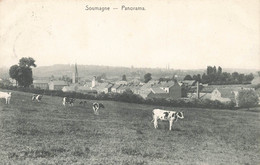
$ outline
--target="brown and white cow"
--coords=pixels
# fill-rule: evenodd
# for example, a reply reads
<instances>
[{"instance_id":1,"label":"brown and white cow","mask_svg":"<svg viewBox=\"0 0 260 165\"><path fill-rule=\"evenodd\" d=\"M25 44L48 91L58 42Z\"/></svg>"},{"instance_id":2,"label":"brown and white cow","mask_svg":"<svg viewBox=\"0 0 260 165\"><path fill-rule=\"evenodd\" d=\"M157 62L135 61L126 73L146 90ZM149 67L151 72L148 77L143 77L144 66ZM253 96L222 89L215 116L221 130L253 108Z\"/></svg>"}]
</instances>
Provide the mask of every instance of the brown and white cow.
<instances>
[{"instance_id":1,"label":"brown and white cow","mask_svg":"<svg viewBox=\"0 0 260 165\"><path fill-rule=\"evenodd\" d=\"M152 122L154 122L154 127L155 129L158 128L158 120L165 121L169 121L169 130L171 130L174 122L175 122L179 119L183 119L184 117L183 112L170 111L158 109L154 109L153 112L153 118Z\"/></svg>"},{"instance_id":2,"label":"brown and white cow","mask_svg":"<svg viewBox=\"0 0 260 165\"><path fill-rule=\"evenodd\" d=\"M6 104L10 104L11 94L11 92L0 92L0 98L4 98L6 100Z\"/></svg>"},{"instance_id":3,"label":"brown and white cow","mask_svg":"<svg viewBox=\"0 0 260 165\"><path fill-rule=\"evenodd\" d=\"M41 95L33 94L32 99L32 101L37 100L39 102L40 102L43 96L44 95Z\"/></svg>"},{"instance_id":4,"label":"brown and white cow","mask_svg":"<svg viewBox=\"0 0 260 165\"><path fill-rule=\"evenodd\" d=\"M99 115L99 110L98 112L99 108L105 108L105 106L101 103L94 102L93 104L93 108L94 114Z\"/></svg>"}]
</instances>

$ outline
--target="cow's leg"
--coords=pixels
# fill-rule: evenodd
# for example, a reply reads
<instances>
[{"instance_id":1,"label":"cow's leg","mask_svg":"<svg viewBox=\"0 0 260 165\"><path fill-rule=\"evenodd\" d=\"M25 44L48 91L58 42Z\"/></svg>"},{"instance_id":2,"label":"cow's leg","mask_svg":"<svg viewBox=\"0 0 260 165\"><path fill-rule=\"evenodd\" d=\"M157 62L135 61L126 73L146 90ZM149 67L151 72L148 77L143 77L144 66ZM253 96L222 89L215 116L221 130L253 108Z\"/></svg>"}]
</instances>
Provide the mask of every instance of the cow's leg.
<instances>
[{"instance_id":1,"label":"cow's leg","mask_svg":"<svg viewBox=\"0 0 260 165\"><path fill-rule=\"evenodd\" d=\"M157 118L154 117L153 121L154 119L154 128L157 129L158 127L158 123Z\"/></svg>"},{"instance_id":2,"label":"cow's leg","mask_svg":"<svg viewBox=\"0 0 260 165\"><path fill-rule=\"evenodd\" d=\"M95 114L98 115L99 114L98 109L99 108L95 108Z\"/></svg>"},{"instance_id":3,"label":"cow's leg","mask_svg":"<svg viewBox=\"0 0 260 165\"><path fill-rule=\"evenodd\" d=\"M8 98L4 98L6 99L6 104L8 104Z\"/></svg>"},{"instance_id":4,"label":"cow's leg","mask_svg":"<svg viewBox=\"0 0 260 165\"><path fill-rule=\"evenodd\" d=\"M169 123L169 130L172 130L173 124L173 120L170 120Z\"/></svg>"}]
</instances>

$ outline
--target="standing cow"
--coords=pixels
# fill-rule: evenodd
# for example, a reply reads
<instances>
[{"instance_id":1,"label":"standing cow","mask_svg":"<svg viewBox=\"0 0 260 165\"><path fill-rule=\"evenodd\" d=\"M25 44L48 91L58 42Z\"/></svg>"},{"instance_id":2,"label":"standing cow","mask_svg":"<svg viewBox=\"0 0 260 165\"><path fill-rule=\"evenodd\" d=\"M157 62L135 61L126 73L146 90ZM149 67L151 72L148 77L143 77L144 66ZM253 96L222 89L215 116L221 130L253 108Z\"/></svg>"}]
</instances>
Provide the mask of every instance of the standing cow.
<instances>
[{"instance_id":1,"label":"standing cow","mask_svg":"<svg viewBox=\"0 0 260 165\"><path fill-rule=\"evenodd\" d=\"M158 120L165 121L169 121L169 130L171 130L174 122L175 122L179 119L177 118L183 119L184 117L183 112L169 111L158 109L154 109L153 112L153 120L155 129L158 128Z\"/></svg>"},{"instance_id":2,"label":"standing cow","mask_svg":"<svg viewBox=\"0 0 260 165\"><path fill-rule=\"evenodd\" d=\"M40 102L43 96L44 95L41 95L33 94L32 99L32 101L37 100L39 102Z\"/></svg>"},{"instance_id":3,"label":"standing cow","mask_svg":"<svg viewBox=\"0 0 260 165\"><path fill-rule=\"evenodd\" d=\"M65 104L70 104L68 105L73 106L75 99L73 98L64 97L63 100L63 102L62 102L65 107L67 105Z\"/></svg>"},{"instance_id":4,"label":"standing cow","mask_svg":"<svg viewBox=\"0 0 260 165\"><path fill-rule=\"evenodd\" d=\"M94 114L99 115L99 110L98 112L99 108L105 108L103 104L101 103L94 102L93 104L93 108Z\"/></svg>"},{"instance_id":5,"label":"standing cow","mask_svg":"<svg viewBox=\"0 0 260 165\"><path fill-rule=\"evenodd\" d=\"M10 104L11 94L11 92L0 92L0 98L4 98L6 100L6 104Z\"/></svg>"}]
</instances>

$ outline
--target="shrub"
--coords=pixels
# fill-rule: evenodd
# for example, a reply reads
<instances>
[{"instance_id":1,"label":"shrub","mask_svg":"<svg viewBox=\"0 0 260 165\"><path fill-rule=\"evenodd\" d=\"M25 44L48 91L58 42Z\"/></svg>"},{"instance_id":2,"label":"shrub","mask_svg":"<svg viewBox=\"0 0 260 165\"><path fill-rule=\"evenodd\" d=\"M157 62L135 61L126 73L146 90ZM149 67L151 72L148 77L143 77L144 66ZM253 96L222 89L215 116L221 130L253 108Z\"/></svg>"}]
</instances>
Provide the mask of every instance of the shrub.
<instances>
[{"instance_id":1,"label":"shrub","mask_svg":"<svg viewBox=\"0 0 260 165\"><path fill-rule=\"evenodd\" d=\"M257 105L258 103L258 97L255 91L251 90L243 90L239 92L238 97L238 102L240 107L247 108L253 107Z\"/></svg>"}]
</instances>

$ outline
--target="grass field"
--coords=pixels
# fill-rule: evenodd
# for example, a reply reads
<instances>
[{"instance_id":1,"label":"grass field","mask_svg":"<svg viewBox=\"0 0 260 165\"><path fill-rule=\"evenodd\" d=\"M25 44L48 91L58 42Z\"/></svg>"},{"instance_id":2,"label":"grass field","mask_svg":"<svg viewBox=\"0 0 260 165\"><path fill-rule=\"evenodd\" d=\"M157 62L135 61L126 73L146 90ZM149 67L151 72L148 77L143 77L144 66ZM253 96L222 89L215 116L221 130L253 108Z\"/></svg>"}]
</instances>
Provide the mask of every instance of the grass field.
<instances>
[{"instance_id":1,"label":"grass field","mask_svg":"<svg viewBox=\"0 0 260 165\"><path fill-rule=\"evenodd\" d=\"M260 110L258 109L231 111L233 110L192 109L164 107L108 101L99 101L104 104L106 108L100 110L100 116L94 116L91 105L92 101L88 99L88 105L84 107L78 104L80 100L76 100L75 107L63 107L61 103L63 98L58 97L44 96L42 102L31 102L31 94L19 92L13 92L10 106L5 104L3 99L0 100L0 164L102 164L140 164L172 164L240 164L244 165L255 164L260 164ZM159 129L155 130L151 122L152 118L152 108L162 108L170 110L183 111L185 118L176 122L172 131L168 130L169 124L166 122L159 122Z\"/></svg>"}]
</instances>

